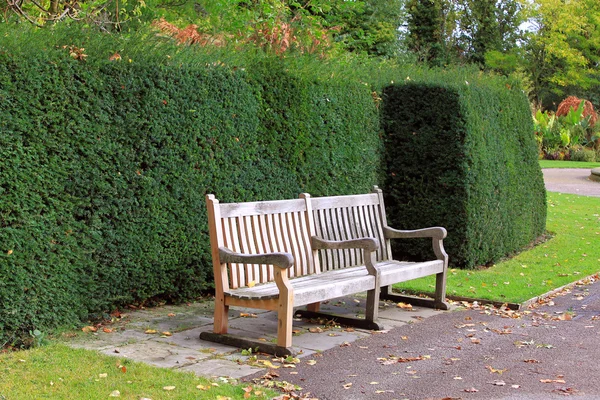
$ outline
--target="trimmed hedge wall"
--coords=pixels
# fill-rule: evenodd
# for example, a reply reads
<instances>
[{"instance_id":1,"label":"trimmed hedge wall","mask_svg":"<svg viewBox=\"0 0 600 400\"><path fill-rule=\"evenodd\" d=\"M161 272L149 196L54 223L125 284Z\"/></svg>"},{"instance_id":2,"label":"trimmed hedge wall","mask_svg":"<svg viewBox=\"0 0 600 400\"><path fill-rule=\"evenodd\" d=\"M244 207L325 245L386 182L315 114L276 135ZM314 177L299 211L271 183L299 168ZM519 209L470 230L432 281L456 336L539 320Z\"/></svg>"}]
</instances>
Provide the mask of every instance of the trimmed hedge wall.
<instances>
[{"instance_id":1,"label":"trimmed hedge wall","mask_svg":"<svg viewBox=\"0 0 600 400\"><path fill-rule=\"evenodd\" d=\"M425 226L444 226L449 231L445 246L453 266L470 268L495 261L526 246L544 232L546 217L545 191L543 179L537 159L537 151L532 128L532 119L526 96L503 79L486 77L473 84L459 79L444 81L437 77L387 86L383 93L384 105L383 116L385 135L386 161L386 191L390 225L402 229L414 229ZM396 254L415 259L426 257L431 244L424 241L417 245L395 246Z\"/></svg>"},{"instance_id":2,"label":"trimmed hedge wall","mask_svg":"<svg viewBox=\"0 0 600 400\"><path fill-rule=\"evenodd\" d=\"M285 70L280 59L266 59L250 73L218 64L198 67L146 62L143 66L125 62L83 62L69 58L68 52L59 50L23 58L0 51L0 300L0 344L16 344L33 329L45 331L64 325L72 325L92 314L110 311L112 307L158 298L176 301L193 298L211 286L212 275L204 195L212 192L225 202L297 197L304 190L316 195L366 192L377 182L380 162L379 114L369 89L362 84L339 81L320 82L296 76Z\"/></svg>"}]
</instances>

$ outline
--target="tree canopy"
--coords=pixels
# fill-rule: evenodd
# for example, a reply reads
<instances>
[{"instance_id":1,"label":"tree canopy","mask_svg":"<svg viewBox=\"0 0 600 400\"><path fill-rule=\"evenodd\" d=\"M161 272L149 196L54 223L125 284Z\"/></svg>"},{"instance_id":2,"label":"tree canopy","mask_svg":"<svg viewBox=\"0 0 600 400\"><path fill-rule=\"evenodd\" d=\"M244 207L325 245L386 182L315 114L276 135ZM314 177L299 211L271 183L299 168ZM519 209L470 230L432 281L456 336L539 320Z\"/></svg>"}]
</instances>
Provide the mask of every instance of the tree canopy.
<instances>
[{"instance_id":1,"label":"tree canopy","mask_svg":"<svg viewBox=\"0 0 600 400\"><path fill-rule=\"evenodd\" d=\"M189 43L208 42L213 44L232 43L239 45L250 44L277 54L294 51L331 55L348 52L392 59L404 58L442 67L451 64L475 64L484 69L521 78L533 102L539 105L548 105L568 94L579 95L600 104L600 72L600 2L593 0L257 0L91 0L0 0L0 21L7 23L26 21L40 27L50 27L56 24L81 24L106 33L125 35L131 32L158 26L176 33L180 41ZM211 39L202 41L198 37Z\"/></svg>"}]
</instances>

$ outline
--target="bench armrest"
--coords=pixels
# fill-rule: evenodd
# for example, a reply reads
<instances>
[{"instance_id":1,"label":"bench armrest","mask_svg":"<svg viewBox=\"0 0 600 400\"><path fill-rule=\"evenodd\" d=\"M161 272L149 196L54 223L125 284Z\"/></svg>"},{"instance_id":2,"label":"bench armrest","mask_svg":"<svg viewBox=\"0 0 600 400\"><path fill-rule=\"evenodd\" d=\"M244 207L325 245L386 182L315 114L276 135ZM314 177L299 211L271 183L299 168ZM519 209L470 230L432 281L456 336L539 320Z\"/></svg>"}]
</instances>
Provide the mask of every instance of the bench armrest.
<instances>
[{"instance_id":1,"label":"bench armrest","mask_svg":"<svg viewBox=\"0 0 600 400\"><path fill-rule=\"evenodd\" d=\"M446 228L440 227L433 227L415 230L399 230L388 227L384 227L384 233L385 237L389 239L406 238L425 238L429 237L435 239L441 240L445 238L447 234Z\"/></svg>"},{"instance_id":2,"label":"bench armrest","mask_svg":"<svg viewBox=\"0 0 600 400\"><path fill-rule=\"evenodd\" d=\"M282 269L290 269L294 264L294 259L292 255L288 253L277 252L271 253L253 255L249 254L237 253L223 247L219 247L219 256L222 263L258 264L273 265Z\"/></svg>"},{"instance_id":3,"label":"bench armrest","mask_svg":"<svg viewBox=\"0 0 600 400\"><path fill-rule=\"evenodd\" d=\"M376 262L375 259L375 253L379 247L379 243L377 239L373 238L367 238L353 239L338 241L326 240L313 235L311 238L311 245L313 250L330 249L363 249L363 256L365 265L369 274L375 276L376 282L376 287L379 287L379 270L374 266Z\"/></svg>"},{"instance_id":4,"label":"bench armrest","mask_svg":"<svg viewBox=\"0 0 600 400\"><path fill-rule=\"evenodd\" d=\"M326 240L313 235L311 238L311 244L314 250L327 249L355 249L357 248L366 250L371 252L375 251L379 248L379 244L376 238L366 238L354 239L339 241Z\"/></svg>"},{"instance_id":5,"label":"bench armrest","mask_svg":"<svg viewBox=\"0 0 600 400\"><path fill-rule=\"evenodd\" d=\"M433 250L437 258L444 261L444 268L447 268L448 262L448 256L443 245L443 239L446 237L447 233L446 229L442 227L433 227L415 230L398 230L388 227L384 227L384 236L389 239L408 238L432 238Z\"/></svg>"}]
</instances>

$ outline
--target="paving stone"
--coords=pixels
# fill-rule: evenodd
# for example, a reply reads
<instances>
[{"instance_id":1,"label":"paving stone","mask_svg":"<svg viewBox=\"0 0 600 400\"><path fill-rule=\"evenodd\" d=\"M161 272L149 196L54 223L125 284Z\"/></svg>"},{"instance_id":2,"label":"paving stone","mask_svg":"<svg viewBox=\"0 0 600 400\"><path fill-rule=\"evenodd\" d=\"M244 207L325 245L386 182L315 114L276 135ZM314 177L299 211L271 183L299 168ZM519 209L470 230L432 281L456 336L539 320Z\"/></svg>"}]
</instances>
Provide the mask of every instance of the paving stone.
<instances>
[{"instance_id":1,"label":"paving stone","mask_svg":"<svg viewBox=\"0 0 600 400\"><path fill-rule=\"evenodd\" d=\"M312 333L308 332L294 337L293 340L294 347L316 351L323 351L333 347L337 347L347 342L352 342L362 337L370 336L366 333L357 330L353 332L335 331L326 331L319 333Z\"/></svg>"},{"instance_id":2,"label":"paving stone","mask_svg":"<svg viewBox=\"0 0 600 400\"><path fill-rule=\"evenodd\" d=\"M175 333L169 337L161 337L159 336L152 339L157 342L164 343L190 349L209 354L228 354L237 350L236 348L212 342L210 342L199 339L200 332L212 330L212 325L208 327L205 326Z\"/></svg>"},{"instance_id":3,"label":"paving stone","mask_svg":"<svg viewBox=\"0 0 600 400\"><path fill-rule=\"evenodd\" d=\"M73 347L97 350L118 346L122 346L151 339L151 337L142 331L135 329L127 329L125 330L119 330L111 333L107 333L100 331L79 336L71 342L68 344Z\"/></svg>"},{"instance_id":4,"label":"paving stone","mask_svg":"<svg viewBox=\"0 0 600 400\"><path fill-rule=\"evenodd\" d=\"M119 347L115 347L101 350L101 353L117 357L126 358L134 361L143 362L160 367L169 368L178 368L185 365L196 363L200 360L206 359L213 356L210 354L191 349L154 341L151 340Z\"/></svg>"},{"instance_id":5,"label":"paving stone","mask_svg":"<svg viewBox=\"0 0 600 400\"><path fill-rule=\"evenodd\" d=\"M182 371L192 372L198 375L211 378L220 377L240 378L246 376L262 371L267 371L263 368L259 368L243 364L239 364L233 361L221 359L211 359L202 362L185 366L178 369Z\"/></svg>"}]
</instances>

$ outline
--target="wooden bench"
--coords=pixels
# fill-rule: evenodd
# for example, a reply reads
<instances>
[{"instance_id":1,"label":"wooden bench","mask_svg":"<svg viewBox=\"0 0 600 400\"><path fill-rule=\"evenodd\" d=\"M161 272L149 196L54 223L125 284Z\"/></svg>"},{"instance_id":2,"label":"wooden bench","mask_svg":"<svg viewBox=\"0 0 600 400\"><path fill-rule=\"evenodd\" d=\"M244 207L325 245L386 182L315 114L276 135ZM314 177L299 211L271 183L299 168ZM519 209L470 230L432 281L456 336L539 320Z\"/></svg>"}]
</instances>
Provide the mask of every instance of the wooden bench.
<instances>
[{"instance_id":1,"label":"wooden bench","mask_svg":"<svg viewBox=\"0 0 600 400\"><path fill-rule=\"evenodd\" d=\"M430 228L413 231L399 231L387 227L382 192L376 188L372 194L313 198L307 194L302 194L299 199L242 203L220 204L213 194L207 195L207 203L215 285L214 331L200 334L201 339L227 344L242 348L251 348L278 355L292 355L292 327L295 307L308 306L296 312L307 317L321 316L336 320L342 324L377 330L382 329L377 323L379 298L392 296L387 288L394 283L429 275L437 274L435 298L426 305L445 309L445 279L447 260L442 241L447 232L442 228ZM276 344L246 339L227 334L228 326L228 311L230 306L235 306L277 311L278 329ZM391 259L390 238L431 237L437 259L425 262L402 262ZM367 291L367 302L364 319L335 316L319 312L320 302L331 299Z\"/></svg>"}]
</instances>

